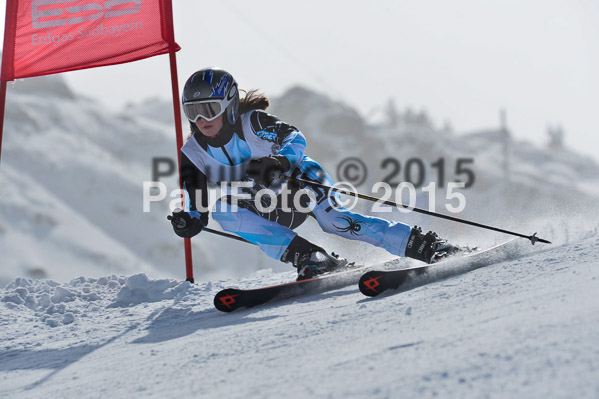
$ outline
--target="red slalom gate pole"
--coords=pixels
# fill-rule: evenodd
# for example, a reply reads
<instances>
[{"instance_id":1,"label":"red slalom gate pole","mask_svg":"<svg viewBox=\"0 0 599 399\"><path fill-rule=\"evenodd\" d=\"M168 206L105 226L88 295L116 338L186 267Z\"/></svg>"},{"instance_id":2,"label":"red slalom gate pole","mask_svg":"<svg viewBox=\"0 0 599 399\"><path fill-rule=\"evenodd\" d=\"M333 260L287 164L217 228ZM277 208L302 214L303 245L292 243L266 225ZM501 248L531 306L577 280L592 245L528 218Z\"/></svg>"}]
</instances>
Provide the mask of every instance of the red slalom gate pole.
<instances>
[{"instance_id":1,"label":"red slalom gate pole","mask_svg":"<svg viewBox=\"0 0 599 399\"><path fill-rule=\"evenodd\" d=\"M181 112L179 100L178 80L176 60L176 56L174 51L169 53L173 101L174 114L175 118L176 140L178 165L179 169L179 180L181 191L183 188L183 183L181 173L181 161L180 150L183 146L182 129ZM184 242L185 259L186 271L186 281L193 283L194 279L192 255L191 239L185 237ZM184 198L183 190L181 196L183 202Z\"/></svg>"},{"instance_id":2,"label":"red slalom gate pole","mask_svg":"<svg viewBox=\"0 0 599 399\"><path fill-rule=\"evenodd\" d=\"M175 40L172 13L172 4L169 0L169 5L167 12L171 14L167 21L169 21L166 30L168 41L170 48L169 55L171 79L173 103L176 137L177 155L179 171L179 182L181 190L181 195L182 203L184 203L183 184L181 173L181 159L180 150L183 145L182 123L181 118L180 99L178 87L178 76L177 72ZM184 245L186 272L186 280L193 284L194 280L191 240L191 239L185 237Z\"/></svg>"},{"instance_id":3,"label":"red slalom gate pole","mask_svg":"<svg viewBox=\"0 0 599 399\"><path fill-rule=\"evenodd\" d=\"M3 131L5 111L6 95L7 85L6 81L2 80L1 82L0 80L0 162L1 160L2 147Z\"/></svg>"}]
</instances>

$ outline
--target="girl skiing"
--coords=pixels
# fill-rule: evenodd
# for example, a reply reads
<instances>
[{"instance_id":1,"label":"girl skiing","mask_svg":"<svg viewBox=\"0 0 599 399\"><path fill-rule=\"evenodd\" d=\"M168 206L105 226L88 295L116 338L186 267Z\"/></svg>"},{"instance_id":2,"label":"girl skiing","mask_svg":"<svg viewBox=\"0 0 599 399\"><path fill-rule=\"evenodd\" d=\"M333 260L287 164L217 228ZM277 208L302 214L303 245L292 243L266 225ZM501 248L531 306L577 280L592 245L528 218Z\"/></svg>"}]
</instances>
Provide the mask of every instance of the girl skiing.
<instances>
[{"instance_id":1,"label":"girl skiing","mask_svg":"<svg viewBox=\"0 0 599 399\"><path fill-rule=\"evenodd\" d=\"M234 233L255 244L270 257L292 264L298 270L298 280L311 278L321 273L346 265L347 261L311 242L292 231L312 215L324 231L350 239L363 241L385 249L394 255L413 258L432 264L441 253L450 253L457 250L432 232L423 234L420 228L375 217L362 215L337 206L335 193L308 185L304 187L290 183L284 191L284 181L279 174L332 185L330 177L316 161L305 155L306 143L304 135L296 128L265 112L270 100L255 91L249 92L240 100L238 85L231 74L219 68L206 68L192 74L185 84L182 97L184 112L190 123L191 136L181 150L181 175L187 199L186 210L177 209L168 217L177 235L187 238L197 235L208 223L208 182L217 184L239 182L245 183L244 196L236 195L233 191L218 200L211 216L224 230ZM292 200L300 189L310 190L313 195L313 208L309 213L304 210L309 200L305 193L299 202ZM268 209L273 198L259 194L264 189L272 190L276 196L276 205L273 210Z\"/></svg>"}]
</instances>

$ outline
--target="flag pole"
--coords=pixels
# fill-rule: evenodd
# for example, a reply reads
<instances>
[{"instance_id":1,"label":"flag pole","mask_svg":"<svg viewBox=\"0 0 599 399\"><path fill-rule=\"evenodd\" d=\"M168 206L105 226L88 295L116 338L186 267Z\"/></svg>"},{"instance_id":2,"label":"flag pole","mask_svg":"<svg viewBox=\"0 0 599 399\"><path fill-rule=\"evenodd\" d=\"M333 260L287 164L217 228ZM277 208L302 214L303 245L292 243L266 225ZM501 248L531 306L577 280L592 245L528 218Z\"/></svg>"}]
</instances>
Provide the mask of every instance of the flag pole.
<instances>
[{"instance_id":1,"label":"flag pole","mask_svg":"<svg viewBox=\"0 0 599 399\"><path fill-rule=\"evenodd\" d=\"M3 131L5 111L6 95L7 85L6 81L2 80L0 82L0 162L1 164L2 147L3 135Z\"/></svg>"},{"instance_id":2,"label":"flag pole","mask_svg":"<svg viewBox=\"0 0 599 399\"><path fill-rule=\"evenodd\" d=\"M169 44L169 55L171 78L172 91L176 138L176 145L179 174L179 182L181 190L181 200L185 200L183 192L183 183L181 173L181 157L180 150L183 145L183 139L180 100L178 85L178 79L176 57L176 46L174 32L174 27L172 15L172 4L169 0L166 12L171 14L169 18L166 18L169 22L166 30ZM191 239L185 237L184 242L184 246L186 273L186 280L193 284L194 280L192 254Z\"/></svg>"},{"instance_id":3,"label":"flag pole","mask_svg":"<svg viewBox=\"0 0 599 399\"><path fill-rule=\"evenodd\" d=\"M176 56L174 51L169 52L173 101L173 105L175 116L176 141L180 188L183 190L183 183L181 173L181 159L180 150L183 146L181 113L179 99L178 81L176 60ZM185 259L186 269L186 281L193 283L194 281L192 256L191 239L185 237L184 242ZM184 201L184 196L183 191L181 191L182 200Z\"/></svg>"}]
</instances>

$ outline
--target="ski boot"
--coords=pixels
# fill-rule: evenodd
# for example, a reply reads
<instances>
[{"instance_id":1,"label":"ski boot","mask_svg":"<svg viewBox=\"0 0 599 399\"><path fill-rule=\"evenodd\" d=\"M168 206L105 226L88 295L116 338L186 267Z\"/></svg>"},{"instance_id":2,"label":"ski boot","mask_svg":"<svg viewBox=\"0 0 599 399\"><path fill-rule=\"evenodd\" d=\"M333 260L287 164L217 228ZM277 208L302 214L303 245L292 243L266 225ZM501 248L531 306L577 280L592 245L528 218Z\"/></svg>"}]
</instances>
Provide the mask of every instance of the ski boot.
<instances>
[{"instance_id":1,"label":"ski boot","mask_svg":"<svg viewBox=\"0 0 599 399\"><path fill-rule=\"evenodd\" d=\"M296 236L289 245L282 256L281 261L288 263L292 263L297 269L298 274L297 281L299 281L313 278L323 273L331 271L345 266L349 263L346 259L342 258L335 254L330 255L322 248L311 243L300 236Z\"/></svg>"},{"instance_id":2,"label":"ski boot","mask_svg":"<svg viewBox=\"0 0 599 399\"><path fill-rule=\"evenodd\" d=\"M418 226L414 226L409 237L404 256L422 261L428 264L433 264L446 257L461 251L461 248L448 243L447 240L441 238L435 233L430 231L425 235L422 234L422 230Z\"/></svg>"}]
</instances>

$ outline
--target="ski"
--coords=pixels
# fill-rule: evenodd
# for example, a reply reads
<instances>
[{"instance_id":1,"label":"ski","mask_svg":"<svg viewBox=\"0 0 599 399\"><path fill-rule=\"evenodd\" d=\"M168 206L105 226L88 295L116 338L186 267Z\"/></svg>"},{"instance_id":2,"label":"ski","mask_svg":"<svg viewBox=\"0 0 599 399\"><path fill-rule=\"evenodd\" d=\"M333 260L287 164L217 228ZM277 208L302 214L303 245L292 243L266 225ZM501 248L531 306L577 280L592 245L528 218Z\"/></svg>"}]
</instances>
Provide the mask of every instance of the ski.
<instances>
[{"instance_id":1,"label":"ski","mask_svg":"<svg viewBox=\"0 0 599 399\"><path fill-rule=\"evenodd\" d=\"M268 302L273 302L309 294L327 291L351 285L356 284L362 274L374 266L355 266L350 268L345 268L339 271L326 274L309 279L271 286L263 287L252 289L245 289L227 288L217 293L214 299L214 304L217 309L224 312L231 312L241 308L248 308L264 304Z\"/></svg>"},{"instance_id":2,"label":"ski","mask_svg":"<svg viewBox=\"0 0 599 399\"><path fill-rule=\"evenodd\" d=\"M436 280L448 277L455 273L455 267L467 266L466 272L501 261L515 255L517 249L516 238L483 250L477 250L461 255L458 254L436 263L396 270L371 270L362 275L358 283L360 291L365 295L373 297L378 295L387 290L403 290L417 286L417 281L419 277L424 277L434 268L437 272ZM444 268L441 266L448 266Z\"/></svg>"}]
</instances>

